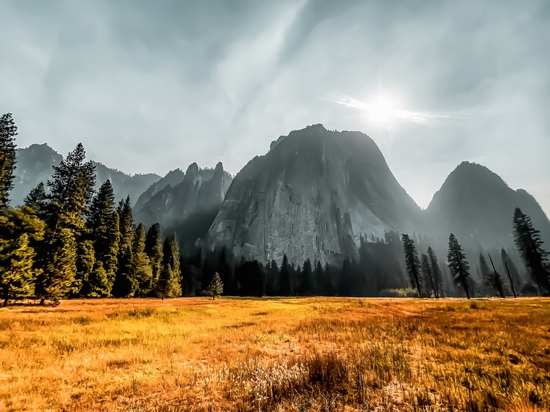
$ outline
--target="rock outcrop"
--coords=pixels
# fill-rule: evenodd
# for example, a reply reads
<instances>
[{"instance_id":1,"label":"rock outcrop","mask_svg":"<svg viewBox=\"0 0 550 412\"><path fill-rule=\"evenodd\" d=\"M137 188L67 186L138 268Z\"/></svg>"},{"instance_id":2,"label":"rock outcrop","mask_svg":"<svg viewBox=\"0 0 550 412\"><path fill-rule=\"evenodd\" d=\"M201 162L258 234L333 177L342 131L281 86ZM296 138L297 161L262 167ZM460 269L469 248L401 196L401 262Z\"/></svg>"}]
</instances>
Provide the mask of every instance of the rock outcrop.
<instances>
[{"instance_id":1,"label":"rock outcrop","mask_svg":"<svg viewBox=\"0 0 550 412\"><path fill-rule=\"evenodd\" d=\"M395 179L378 147L371 138L361 132L334 132L326 130L322 125L314 125L280 138L266 155L254 158L237 174L209 231L209 248L225 244L236 254L266 262L274 259L280 263L285 253L291 262L301 263L307 258L324 263L336 261L345 256L357 257L357 246L362 235L384 237L384 232L392 230L400 232L414 231L423 226L422 211Z\"/></svg>"},{"instance_id":2,"label":"rock outcrop","mask_svg":"<svg viewBox=\"0 0 550 412\"><path fill-rule=\"evenodd\" d=\"M223 169L222 163L218 163L215 169L199 169L198 164L192 163L185 173L174 173L160 181L141 196L134 210L134 216L136 221L148 226L158 222L165 228L171 227L184 220L198 210L205 210L218 207L223 201L232 180L231 176ZM169 182L178 181L175 185Z\"/></svg>"}]
</instances>

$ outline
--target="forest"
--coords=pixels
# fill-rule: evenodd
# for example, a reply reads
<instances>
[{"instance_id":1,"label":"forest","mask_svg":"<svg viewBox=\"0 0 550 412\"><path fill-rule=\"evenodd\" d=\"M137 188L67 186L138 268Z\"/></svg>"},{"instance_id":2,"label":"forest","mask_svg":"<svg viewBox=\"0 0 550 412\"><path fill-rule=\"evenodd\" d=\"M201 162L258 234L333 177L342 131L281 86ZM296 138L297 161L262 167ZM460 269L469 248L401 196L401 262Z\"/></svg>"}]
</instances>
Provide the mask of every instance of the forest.
<instances>
[{"instance_id":1,"label":"forest","mask_svg":"<svg viewBox=\"0 0 550 412\"><path fill-rule=\"evenodd\" d=\"M182 256L177 234L164 232L158 223L148 228L134 220L130 196L116 204L112 185L109 179L95 191L96 174L94 165L87 159L83 145L79 144L53 170L52 178L33 189L20 207L10 207L10 194L14 179L17 127L10 112L0 118L0 287L3 304L23 299L29 299L56 304L63 298L144 297L171 298L175 297L210 295L212 279L222 284L223 295L242 296L412 296L424 297L547 295L550 291L550 274L546 252L539 232L534 228L530 218L517 207L512 220L515 244L526 268L519 270L503 248L496 266L492 256L479 255L478 273L474 276L462 246L453 234L449 235L448 253L444 260L439 259L429 244L425 253L418 254L417 246L426 242L413 235L386 232L384 240L361 238L358 258L343 257L339 263L330 265L307 260L297 265L285 256L281 262L246 261L243 257L235 256L225 247L218 247L211 251L198 247Z\"/></svg>"}]
</instances>

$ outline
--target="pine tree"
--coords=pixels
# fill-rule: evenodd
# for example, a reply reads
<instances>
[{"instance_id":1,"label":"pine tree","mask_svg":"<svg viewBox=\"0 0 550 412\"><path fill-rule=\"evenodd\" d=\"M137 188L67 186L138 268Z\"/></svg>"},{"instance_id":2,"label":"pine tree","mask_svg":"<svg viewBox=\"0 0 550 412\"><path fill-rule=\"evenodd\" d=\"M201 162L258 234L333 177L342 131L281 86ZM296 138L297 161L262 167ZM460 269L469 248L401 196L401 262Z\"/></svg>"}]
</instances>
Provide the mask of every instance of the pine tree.
<instances>
[{"instance_id":1,"label":"pine tree","mask_svg":"<svg viewBox=\"0 0 550 412\"><path fill-rule=\"evenodd\" d=\"M34 249L29 246L29 236L25 233L11 241L0 239L0 290L1 296L4 300L3 306L7 306L9 299L28 297L34 295L34 288L36 280L36 276L39 272L33 267L35 254Z\"/></svg>"},{"instance_id":2,"label":"pine tree","mask_svg":"<svg viewBox=\"0 0 550 412\"><path fill-rule=\"evenodd\" d=\"M550 273L547 272L544 267L547 262L548 253L542 248L543 242L540 236L540 232L534 228L530 217L525 214L518 208L516 207L513 220L514 226L514 240L517 248L525 264L529 270L532 280L537 284L541 294L550 293Z\"/></svg>"},{"instance_id":3,"label":"pine tree","mask_svg":"<svg viewBox=\"0 0 550 412\"><path fill-rule=\"evenodd\" d=\"M29 236L29 242L39 242L44 239L45 225L36 214L33 209L27 206L23 206L15 209L11 208L6 210L4 214L0 215L0 238L7 240L13 240L25 233Z\"/></svg>"},{"instance_id":4,"label":"pine tree","mask_svg":"<svg viewBox=\"0 0 550 412\"><path fill-rule=\"evenodd\" d=\"M29 207L42 219L46 219L47 201L47 196L46 196L44 183L40 182L36 187L32 189L28 195L24 198L24 204Z\"/></svg>"},{"instance_id":5,"label":"pine tree","mask_svg":"<svg viewBox=\"0 0 550 412\"><path fill-rule=\"evenodd\" d=\"M315 272L314 276L317 284L317 293L322 296L329 296L331 292L331 288L329 284L329 281L321 263L321 261L317 261Z\"/></svg>"},{"instance_id":6,"label":"pine tree","mask_svg":"<svg viewBox=\"0 0 550 412\"><path fill-rule=\"evenodd\" d=\"M59 228L48 241L47 248L47 259L43 274L39 277L38 288L38 293L42 298L42 304L46 298L57 301L69 293L74 282L76 270L76 241L74 237L73 231L67 228Z\"/></svg>"},{"instance_id":7,"label":"pine tree","mask_svg":"<svg viewBox=\"0 0 550 412\"><path fill-rule=\"evenodd\" d=\"M153 288L154 288L159 279L162 268L163 252L163 246L161 230L160 225L157 223L150 227L147 233L146 242L146 248L145 250L150 260L152 268L153 284Z\"/></svg>"},{"instance_id":8,"label":"pine tree","mask_svg":"<svg viewBox=\"0 0 550 412\"><path fill-rule=\"evenodd\" d=\"M181 272L179 264L180 259L179 252L179 247L176 235L166 239L163 246L163 254L162 269L157 286L157 295L163 299L170 297L178 297L182 295L181 286Z\"/></svg>"},{"instance_id":9,"label":"pine tree","mask_svg":"<svg viewBox=\"0 0 550 412\"><path fill-rule=\"evenodd\" d=\"M436 287L435 285L434 278L429 262L428 257L426 254L422 254L421 257L421 267L423 278L425 284L429 284L431 287L435 297L437 297ZM431 293L427 293L428 297Z\"/></svg>"},{"instance_id":10,"label":"pine tree","mask_svg":"<svg viewBox=\"0 0 550 412\"><path fill-rule=\"evenodd\" d=\"M139 286L139 281L136 276L134 262L133 250L135 233L132 208L129 195L125 200L121 200L117 208L117 213L120 222L119 226L120 230L119 237L118 262L118 268L112 294L117 297L133 297L138 290Z\"/></svg>"},{"instance_id":11,"label":"pine tree","mask_svg":"<svg viewBox=\"0 0 550 412\"><path fill-rule=\"evenodd\" d=\"M315 287L313 277L313 271L311 262L308 258L304 263L301 275L302 278L301 293L304 297L305 296L315 295Z\"/></svg>"},{"instance_id":12,"label":"pine tree","mask_svg":"<svg viewBox=\"0 0 550 412\"><path fill-rule=\"evenodd\" d=\"M16 160L16 150L15 137L17 134L17 128L15 124L11 113L7 113L0 117L0 209L8 208L9 202L9 191L14 187L13 183Z\"/></svg>"},{"instance_id":13,"label":"pine tree","mask_svg":"<svg viewBox=\"0 0 550 412\"><path fill-rule=\"evenodd\" d=\"M277 296L280 292L280 271L276 261L273 259L270 264L268 270L268 277L266 294L269 296Z\"/></svg>"},{"instance_id":14,"label":"pine tree","mask_svg":"<svg viewBox=\"0 0 550 412\"><path fill-rule=\"evenodd\" d=\"M62 160L59 165L53 166L54 172L51 180L47 182L50 192L48 196L48 226L54 235L59 227L71 229L75 238L78 237L85 227L84 220L84 214L93 196L95 181L95 168L91 161L84 162L86 154L83 146L80 142L75 149L67 155L66 159Z\"/></svg>"},{"instance_id":15,"label":"pine tree","mask_svg":"<svg viewBox=\"0 0 550 412\"><path fill-rule=\"evenodd\" d=\"M454 234L450 234L449 241L448 261L451 274L456 285L462 287L467 296L470 300L470 294L469 289L471 277L469 272L470 268L465 255L460 244L458 242Z\"/></svg>"},{"instance_id":16,"label":"pine tree","mask_svg":"<svg viewBox=\"0 0 550 412\"><path fill-rule=\"evenodd\" d=\"M8 298L16 298L28 296L34 293L34 286L37 277L41 272L35 262L36 252L33 245L38 245L43 241L45 226L30 207L25 206L16 209L5 209L3 214L0 214L0 292L5 300L5 305Z\"/></svg>"},{"instance_id":17,"label":"pine tree","mask_svg":"<svg viewBox=\"0 0 550 412\"><path fill-rule=\"evenodd\" d=\"M96 295L92 294L92 290L100 289L109 290L108 283L98 285L94 283L94 279L90 276L94 269L96 260L95 257L93 241L90 239L83 239L78 243L77 250L76 271L75 280L72 287L72 297L95 297Z\"/></svg>"},{"instance_id":18,"label":"pine tree","mask_svg":"<svg viewBox=\"0 0 550 412\"><path fill-rule=\"evenodd\" d=\"M281 268L281 292L280 292L282 296L288 296L293 295L293 284L291 271L291 267L288 261L286 254L284 254L282 263Z\"/></svg>"},{"instance_id":19,"label":"pine tree","mask_svg":"<svg viewBox=\"0 0 550 412\"><path fill-rule=\"evenodd\" d=\"M443 275L437 259L433 250L431 247L428 247L427 252L430 268L434 278L435 294L436 298L438 298L442 295L443 291Z\"/></svg>"},{"instance_id":20,"label":"pine tree","mask_svg":"<svg viewBox=\"0 0 550 412\"><path fill-rule=\"evenodd\" d=\"M133 251L133 263L135 276L139 284L138 291L138 296L146 296L153 290L153 280L152 267L149 258L145 252L146 234L144 224L139 224L135 232Z\"/></svg>"},{"instance_id":21,"label":"pine tree","mask_svg":"<svg viewBox=\"0 0 550 412\"><path fill-rule=\"evenodd\" d=\"M118 267L119 239L119 218L118 214L115 210L115 198L113 189L109 179L102 184L97 194L92 201L89 212L88 226L94 246L95 261L102 261L102 266L106 273L108 281L106 285L96 285L96 290L99 289L105 290L106 294L105 296L109 296L113 287Z\"/></svg>"},{"instance_id":22,"label":"pine tree","mask_svg":"<svg viewBox=\"0 0 550 412\"><path fill-rule=\"evenodd\" d=\"M416 288L418 293L419 297L422 297L422 293L421 291L422 287L420 275L421 266L416 249L414 245L414 240L410 238L408 234L403 234L402 237L403 247L404 245L405 260L410 282L413 288Z\"/></svg>"},{"instance_id":23,"label":"pine tree","mask_svg":"<svg viewBox=\"0 0 550 412\"><path fill-rule=\"evenodd\" d=\"M107 272L104 268L102 261L96 260L92 271L89 276L89 286L88 297L100 297L109 296L109 286L110 280Z\"/></svg>"},{"instance_id":24,"label":"pine tree","mask_svg":"<svg viewBox=\"0 0 550 412\"><path fill-rule=\"evenodd\" d=\"M37 259L43 271L38 283L38 292L42 299L41 304L46 299L58 300L70 292L74 293L73 287L77 287L78 283L74 284L76 273L76 259L77 251L76 244L82 240L87 231L84 220L84 215L93 195L95 180L95 168L91 161L85 162L85 150L80 142L74 151L70 152L65 159L61 161L59 165L53 167L54 171L52 178L47 183L51 193L47 195L46 209L44 214L47 225L46 237Z\"/></svg>"},{"instance_id":25,"label":"pine tree","mask_svg":"<svg viewBox=\"0 0 550 412\"><path fill-rule=\"evenodd\" d=\"M209 294L212 298L214 300L216 296L220 296L223 292L223 286L224 286L218 273L219 272L216 272L213 277L213 278L208 287L207 290Z\"/></svg>"}]
</instances>

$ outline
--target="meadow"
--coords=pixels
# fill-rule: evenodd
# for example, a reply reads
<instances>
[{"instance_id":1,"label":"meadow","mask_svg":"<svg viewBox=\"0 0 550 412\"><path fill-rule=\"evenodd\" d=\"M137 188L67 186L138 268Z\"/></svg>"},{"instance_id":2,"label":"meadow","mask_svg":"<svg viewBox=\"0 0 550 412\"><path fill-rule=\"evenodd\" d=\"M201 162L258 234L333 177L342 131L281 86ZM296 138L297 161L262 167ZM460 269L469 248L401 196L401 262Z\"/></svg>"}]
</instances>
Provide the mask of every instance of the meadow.
<instances>
[{"instance_id":1,"label":"meadow","mask_svg":"<svg viewBox=\"0 0 550 412\"><path fill-rule=\"evenodd\" d=\"M463 300L457 299L285 298L238 299L181 298L164 300L146 299L65 300L57 307L21 305L0 309L0 410L15 411L352 411L358 410L401 411L479 411L496 410L529 411L550 409L550 299L540 298Z\"/></svg>"}]
</instances>

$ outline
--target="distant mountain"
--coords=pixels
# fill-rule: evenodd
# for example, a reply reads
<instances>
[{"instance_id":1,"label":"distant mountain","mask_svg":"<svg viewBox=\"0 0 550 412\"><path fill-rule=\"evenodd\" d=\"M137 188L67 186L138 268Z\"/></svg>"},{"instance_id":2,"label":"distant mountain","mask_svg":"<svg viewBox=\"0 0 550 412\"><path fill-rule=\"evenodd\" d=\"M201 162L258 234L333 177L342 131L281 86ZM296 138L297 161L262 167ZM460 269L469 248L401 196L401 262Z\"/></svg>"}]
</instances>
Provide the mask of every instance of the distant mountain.
<instances>
[{"instance_id":1,"label":"distant mountain","mask_svg":"<svg viewBox=\"0 0 550 412\"><path fill-rule=\"evenodd\" d=\"M458 240L472 249L498 250L502 248L513 248L512 224L514 209L519 206L522 211L531 217L534 225L541 233L546 242L550 242L550 221L534 197L522 189L516 190L511 189L499 176L483 166L475 163L463 162L448 176L441 188L434 196L426 212L427 218L433 224L435 233L448 236L451 232L457 236Z\"/></svg>"},{"instance_id":2,"label":"distant mountain","mask_svg":"<svg viewBox=\"0 0 550 412\"><path fill-rule=\"evenodd\" d=\"M209 248L225 244L237 256L257 259L264 262L274 259L280 263L285 253L291 262L301 263L308 258L313 261L330 262L338 261L345 256L358 257L357 246L362 235L384 237L385 231L412 232L424 226L422 211L395 179L378 147L371 138L361 132L334 132L326 130L322 125L314 125L279 138L266 155L253 158L235 177L209 233Z\"/></svg>"},{"instance_id":3,"label":"distant mountain","mask_svg":"<svg viewBox=\"0 0 550 412\"><path fill-rule=\"evenodd\" d=\"M134 209L134 217L136 221L148 226L158 222L165 230L169 230L197 212L208 211L218 208L223 201L226 193L232 181L232 177L223 169L222 163L218 163L215 169L199 169L197 164L193 163L188 168L185 174L178 169L169 173L141 195Z\"/></svg>"},{"instance_id":4,"label":"distant mountain","mask_svg":"<svg viewBox=\"0 0 550 412\"><path fill-rule=\"evenodd\" d=\"M17 161L15 171L14 188L10 193L11 201L13 205L18 205L23 203L24 199L29 192L41 182L45 183L51 178L53 171L52 167L59 164L64 157L55 151L46 144L34 144L26 148L18 148L16 154ZM129 175L114 169L109 168L101 163L93 162L96 167L97 177L96 186L98 187L108 179L110 179L114 189L117 200L124 198L129 195L134 203L148 187L160 179L160 176L153 174L145 174Z\"/></svg>"},{"instance_id":5,"label":"distant mountain","mask_svg":"<svg viewBox=\"0 0 550 412\"><path fill-rule=\"evenodd\" d=\"M151 198L161 191L167 186L169 185L173 187L182 182L186 174L180 169L176 169L169 172L163 177L154 183L141 194L138 198L134 206L134 211L138 211L144 208L147 202L149 202Z\"/></svg>"}]
</instances>

